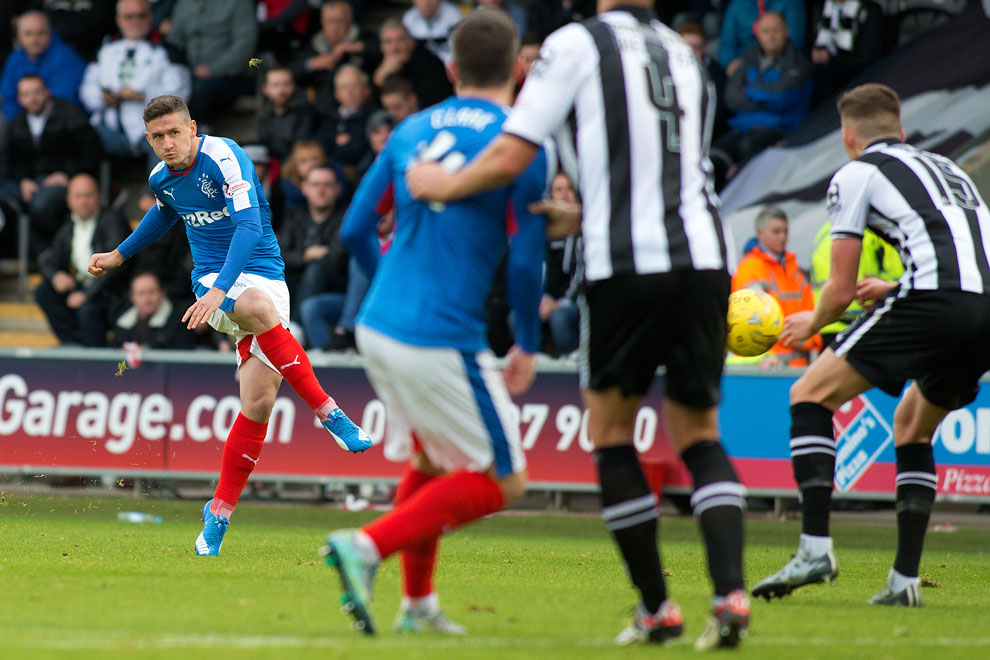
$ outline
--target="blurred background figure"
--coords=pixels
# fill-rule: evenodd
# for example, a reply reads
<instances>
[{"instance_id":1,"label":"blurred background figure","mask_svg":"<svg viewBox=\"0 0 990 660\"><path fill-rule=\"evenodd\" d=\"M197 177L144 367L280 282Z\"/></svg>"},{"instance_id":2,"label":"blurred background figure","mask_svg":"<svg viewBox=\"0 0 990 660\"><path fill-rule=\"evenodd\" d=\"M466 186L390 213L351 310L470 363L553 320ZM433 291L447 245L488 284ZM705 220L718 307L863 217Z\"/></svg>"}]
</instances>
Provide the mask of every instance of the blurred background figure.
<instances>
[{"instance_id":1,"label":"blurred background figure","mask_svg":"<svg viewBox=\"0 0 990 660\"><path fill-rule=\"evenodd\" d=\"M159 161L144 136L143 110L148 100L162 94L173 94L188 99L191 87L189 72L184 66L172 64L165 49L148 41L152 28L151 7L147 0L120 0L117 4L116 23L122 39L108 42L100 48L95 61L88 65L80 90L81 102L91 114L91 123L99 134L105 151L114 155L143 155L147 157L149 170Z\"/></svg>"},{"instance_id":2,"label":"blurred background figure","mask_svg":"<svg viewBox=\"0 0 990 660\"><path fill-rule=\"evenodd\" d=\"M299 82L314 89L316 107L324 114L332 114L338 105L334 95L333 79L338 68L345 63L357 66L369 76L373 75L381 60L381 52L378 39L373 33L363 31L355 24L351 5L341 0L331 0L323 3L320 12L320 30L313 35L307 46L295 61L293 68Z\"/></svg>"},{"instance_id":3,"label":"blurred background figure","mask_svg":"<svg viewBox=\"0 0 990 660\"><path fill-rule=\"evenodd\" d=\"M580 279L581 240L579 236L569 236L565 239L549 242L547 255L545 292L540 302L539 315L544 324L544 337L549 337L551 343L544 342L544 353L560 356L568 355L577 350L579 342L579 309L576 303ZM551 188L551 199L577 204L577 192L565 174L558 173L553 180Z\"/></svg>"},{"instance_id":4,"label":"blurred background figure","mask_svg":"<svg viewBox=\"0 0 990 660\"><path fill-rule=\"evenodd\" d=\"M44 0L43 8L55 32L87 62L93 60L105 36L112 32L114 25L114 16L116 0Z\"/></svg>"},{"instance_id":5,"label":"blurred background figure","mask_svg":"<svg viewBox=\"0 0 990 660\"><path fill-rule=\"evenodd\" d=\"M84 74L85 63L80 56L61 40L57 34L52 32L48 17L40 11L29 11L21 15L16 22L17 48L7 57L0 80L0 95L3 101L3 111L8 120L13 119L20 109L18 97L18 83L25 75L34 74L41 78L54 97L66 100L79 107L78 90Z\"/></svg>"},{"instance_id":6,"label":"blurred background figure","mask_svg":"<svg viewBox=\"0 0 990 660\"><path fill-rule=\"evenodd\" d=\"M96 174L102 153L99 137L81 110L66 100L52 97L41 77L35 74L27 74L17 83L17 98L23 108L7 126L7 150L0 155L4 162L2 169L18 184L20 200L30 217L29 253L33 258L50 245L60 227L65 222L66 188L70 177L81 172Z\"/></svg>"},{"instance_id":7,"label":"blurred background figure","mask_svg":"<svg viewBox=\"0 0 990 660\"><path fill-rule=\"evenodd\" d=\"M35 299L44 311L53 332L62 344L80 344L84 346L106 346L109 314L115 304L120 302L126 289L131 269L126 265L101 278L94 277L87 272L92 253L113 251L129 234L130 229L123 217L115 211L101 207L100 194L96 180L88 174L78 174L69 181L67 199L70 221L59 230L52 245L40 257L40 266L44 279L35 290Z\"/></svg>"},{"instance_id":8,"label":"blurred background figure","mask_svg":"<svg viewBox=\"0 0 990 660\"><path fill-rule=\"evenodd\" d=\"M780 305L785 318L797 312L814 310L815 302L810 284L798 267L795 253L786 250L788 235L788 219L785 213L776 207L768 206L760 211L755 222L757 244L740 260L732 280L732 291L748 288L763 290L775 298ZM755 359L763 369L783 366L806 367L817 352L823 349L821 336L817 334L797 346L785 346L780 342L774 345L769 352ZM755 361L744 358L733 362Z\"/></svg>"},{"instance_id":9,"label":"blurred background figure","mask_svg":"<svg viewBox=\"0 0 990 660\"><path fill-rule=\"evenodd\" d=\"M725 91L725 101L730 113L728 123L731 130L712 143L711 157L715 171L715 189L720 189L737 168L741 167L752 157L777 142L798 125L808 112L812 91L811 64L789 41L787 25L781 15L773 12L766 12L760 17L757 27L757 43L746 50L738 67L729 76Z\"/></svg>"},{"instance_id":10,"label":"blurred background figure","mask_svg":"<svg viewBox=\"0 0 990 660\"><path fill-rule=\"evenodd\" d=\"M732 75L741 64L744 53L757 42L758 22L767 13L775 13L781 16L786 23L791 42L798 51L804 50L806 26L806 12L803 0L729 0L723 18L719 37L718 60L728 76Z\"/></svg>"},{"instance_id":11,"label":"blurred background figure","mask_svg":"<svg viewBox=\"0 0 990 660\"><path fill-rule=\"evenodd\" d=\"M258 140L268 149L269 155L280 162L288 157L294 143L301 139L313 137L320 120L318 110L307 100L305 91L298 89L291 69L285 66L277 66L267 70L264 74L264 80L261 90L263 99L259 109L257 127Z\"/></svg>"},{"instance_id":12,"label":"blurred background figure","mask_svg":"<svg viewBox=\"0 0 990 660\"><path fill-rule=\"evenodd\" d=\"M181 321L185 308L174 304L167 296L157 276L152 271L144 271L134 276L130 286L129 297L131 305L124 313L117 317L113 328L111 346L120 347L127 343L134 343L142 348L163 349L193 349L198 341L196 333L187 329Z\"/></svg>"},{"instance_id":13,"label":"blurred background figure","mask_svg":"<svg viewBox=\"0 0 990 660\"><path fill-rule=\"evenodd\" d=\"M847 82L879 59L883 53L885 40L885 28L883 11L880 5L872 0L826 0L819 19L811 53L814 70L813 74L815 83L813 105L820 103L843 89Z\"/></svg>"},{"instance_id":14,"label":"blurred background figure","mask_svg":"<svg viewBox=\"0 0 990 660\"><path fill-rule=\"evenodd\" d=\"M258 29L255 6L252 0L177 0L172 11L167 39L174 47L182 51L192 74L192 87L188 105L192 118L201 124L212 120L212 111L221 106L227 109L239 96L253 90L253 80L248 77L247 62L254 56Z\"/></svg>"},{"instance_id":15,"label":"blurred background figure","mask_svg":"<svg viewBox=\"0 0 990 660\"><path fill-rule=\"evenodd\" d=\"M428 107L450 96L453 92L453 88L448 78L444 63L421 43L416 42L401 21L393 18L385 20L379 31L382 60L372 76L373 83L380 88L389 76L398 75L412 82L416 94L422 107Z\"/></svg>"},{"instance_id":16,"label":"blurred background figure","mask_svg":"<svg viewBox=\"0 0 990 660\"><path fill-rule=\"evenodd\" d=\"M449 41L450 33L463 17L461 11L452 3L446 0L412 0L412 7L402 16L402 21L412 38L421 43L446 64L452 59L452 53Z\"/></svg>"}]
</instances>

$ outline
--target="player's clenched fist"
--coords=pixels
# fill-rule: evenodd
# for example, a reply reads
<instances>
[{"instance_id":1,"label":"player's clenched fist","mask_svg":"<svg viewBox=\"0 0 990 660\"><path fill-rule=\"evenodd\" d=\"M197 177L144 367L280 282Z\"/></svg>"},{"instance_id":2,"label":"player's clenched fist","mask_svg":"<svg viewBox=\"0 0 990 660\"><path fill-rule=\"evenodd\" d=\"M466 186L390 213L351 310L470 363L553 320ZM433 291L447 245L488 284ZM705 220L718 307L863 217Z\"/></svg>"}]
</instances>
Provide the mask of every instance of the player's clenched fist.
<instances>
[{"instance_id":1,"label":"player's clenched fist","mask_svg":"<svg viewBox=\"0 0 990 660\"><path fill-rule=\"evenodd\" d=\"M100 277L106 274L108 270L115 268L122 264L124 260L123 256L116 249L111 252L92 254L88 268L88 272L95 277Z\"/></svg>"}]
</instances>

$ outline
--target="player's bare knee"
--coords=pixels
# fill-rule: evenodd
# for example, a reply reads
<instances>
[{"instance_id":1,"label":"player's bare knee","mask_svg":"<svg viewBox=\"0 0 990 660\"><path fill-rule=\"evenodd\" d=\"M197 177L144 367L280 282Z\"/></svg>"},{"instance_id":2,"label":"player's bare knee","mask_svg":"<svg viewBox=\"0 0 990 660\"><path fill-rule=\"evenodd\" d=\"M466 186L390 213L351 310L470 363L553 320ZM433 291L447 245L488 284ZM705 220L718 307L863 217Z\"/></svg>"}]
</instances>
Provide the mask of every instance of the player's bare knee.
<instances>
[{"instance_id":1,"label":"player's bare knee","mask_svg":"<svg viewBox=\"0 0 990 660\"><path fill-rule=\"evenodd\" d=\"M272 328L279 324L280 320L274 304L270 297L257 289L250 289L239 297L234 307L234 320L242 327L254 333L259 334Z\"/></svg>"}]
</instances>

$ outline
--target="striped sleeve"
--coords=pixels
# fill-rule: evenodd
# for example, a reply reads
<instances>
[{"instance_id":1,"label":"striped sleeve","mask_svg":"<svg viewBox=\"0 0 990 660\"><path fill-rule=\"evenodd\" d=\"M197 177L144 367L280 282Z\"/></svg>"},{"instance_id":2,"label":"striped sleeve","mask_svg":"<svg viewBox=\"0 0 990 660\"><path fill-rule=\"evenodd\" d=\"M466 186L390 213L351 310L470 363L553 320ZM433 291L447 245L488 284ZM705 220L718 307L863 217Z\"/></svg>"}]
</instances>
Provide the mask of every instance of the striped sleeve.
<instances>
[{"instance_id":1,"label":"striped sleeve","mask_svg":"<svg viewBox=\"0 0 990 660\"><path fill-rule=\"evenodd\" d=\"M831 235L833 239L850 237L863 238L870 204L870 183L877 170L875 166L858 161L852 161L839 169L833 177L828 188L826 203L828 216L831 224Z\"/></svg>"}]
</instances>

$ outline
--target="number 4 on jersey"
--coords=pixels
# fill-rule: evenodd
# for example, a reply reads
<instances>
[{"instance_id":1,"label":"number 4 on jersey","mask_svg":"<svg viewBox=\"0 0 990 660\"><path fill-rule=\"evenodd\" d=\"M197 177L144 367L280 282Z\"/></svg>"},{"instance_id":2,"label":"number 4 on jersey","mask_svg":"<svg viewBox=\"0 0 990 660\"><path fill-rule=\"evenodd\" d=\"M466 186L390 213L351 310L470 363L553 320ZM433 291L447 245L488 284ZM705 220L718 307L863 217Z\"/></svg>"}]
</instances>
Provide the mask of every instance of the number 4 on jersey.
<instances>
[{"instance_id":1,"label":"number 4 on jersey","mask_svg":"<svg viewBox=\"0 0 990 660\"><path fill-rule=\"evenodd\" d=\"M451 173L458 171L466 162L466 158L462 152L452 150L456 143L456 137L450 132L445 130L438 133L429 145L423 143L416 158L409 164L412 165L421 162L437 161L446 172ZM436 212L441 212L446 208L444 204L435 202L430 204L430 209Z\"/></svg>"}]
</instances>

